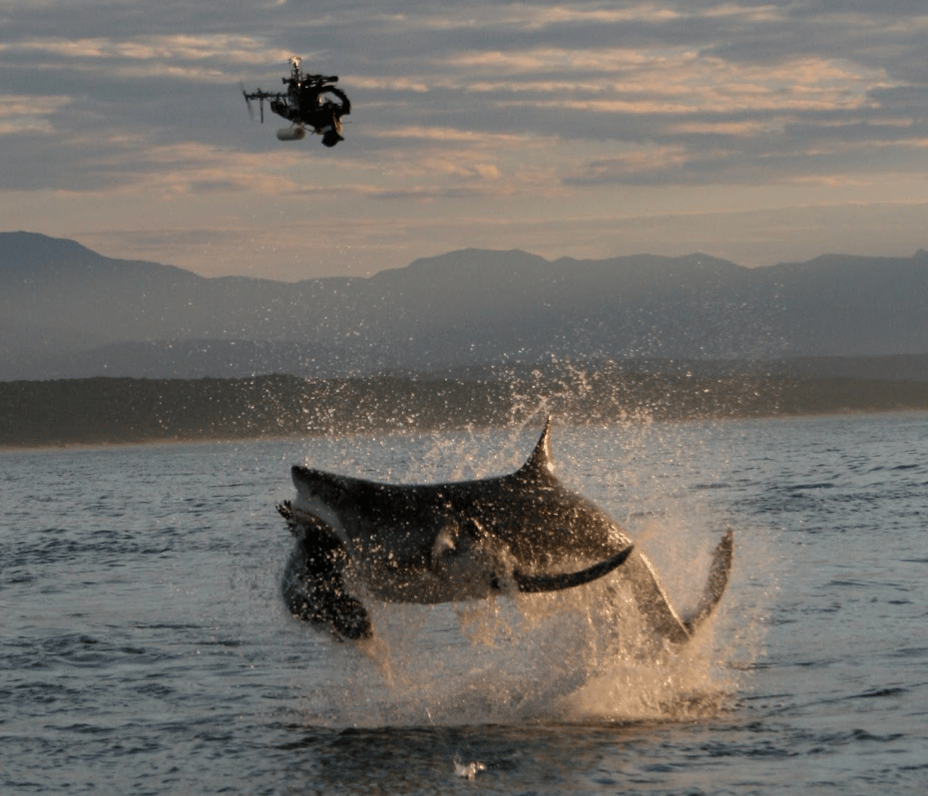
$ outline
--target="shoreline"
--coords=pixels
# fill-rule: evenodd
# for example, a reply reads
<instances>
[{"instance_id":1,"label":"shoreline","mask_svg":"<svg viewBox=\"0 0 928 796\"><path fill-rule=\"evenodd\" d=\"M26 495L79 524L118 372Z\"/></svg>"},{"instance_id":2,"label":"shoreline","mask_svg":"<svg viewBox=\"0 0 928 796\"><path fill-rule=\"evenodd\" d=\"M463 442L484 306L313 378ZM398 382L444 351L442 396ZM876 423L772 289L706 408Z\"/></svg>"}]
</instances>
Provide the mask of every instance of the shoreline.
<instances>
[{"instance_id":1,"label":"shoreline","mask_svg":"<svg viewBox=\"0 0 928 796\"><path fill-rule=\"evenodd\" d=\"M419 427L391 428L373 428L348 432L321 432L309 434L262 435L233 437L207 437L112 441L55 442L23 445L12 445L0 443L0 457L7 454L64 451L123 449L162 446L209 444L231 444L263 441L304 439L322 437L349 437L361 435L416 433L461 431L475 428L488 429L503 429L507 426L493 424L484 426L452 425L444 426L439 429ZM803 418L886 416L923 413L928 413L928 407L919 408L860 410L840 410L832 412L800 413L748 416L702 417L653 420L644 418L608 421L599 421L600 425L643 423L651 422L665 424L700 422L776 421ZM570 425L597 425L597 423L584 423L571 420Z\"/></svg>"},{"instance_id":2,"label":"shoreline","mask_svg":"<svg viewBox=\"0 0 928 796\"><path fill-rule=\"evenodd\" d=\"M779 375L710 377L614 371L583 374L573 380L536 374L529 378L468 380L390 375L337 379L309 379L278 375L239 379L164 379L98 378L39 382L0 382L0 452L34 449L144 445L247 440L521 425L540 413L569 418L577 424L719 420L928 411L928 383L866 379L785 376Z\"/></svg>"}]
</instances>

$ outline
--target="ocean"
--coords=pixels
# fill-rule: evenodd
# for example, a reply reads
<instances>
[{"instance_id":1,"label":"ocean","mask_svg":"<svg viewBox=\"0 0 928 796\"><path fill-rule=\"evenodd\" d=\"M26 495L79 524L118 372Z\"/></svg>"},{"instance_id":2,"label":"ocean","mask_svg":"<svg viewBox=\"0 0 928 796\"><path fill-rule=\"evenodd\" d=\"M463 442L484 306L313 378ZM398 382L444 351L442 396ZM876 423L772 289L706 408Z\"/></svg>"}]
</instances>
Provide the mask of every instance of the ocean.
<instances>
[{"instance_id":1,"label":"ocean","mask_svg":"<svg viewBox=\"0 0 928 796\"><path fill-rule=\"evenodd\" d=\"M552 442L557 475L621 521L654 563L677 607L693 606L704 586L711 551L726 528L735 529L732 579L717 612L690 644L676 650L654 644L621 586L621 576L562 593L441 606L371 605L376 638L363 644L343 643L287 615L279 595L280 576L292 543L274 504L293 496L288 467L295 463L402 484L491 476L517 468L534 446L543 419L522 428L236 442L12 451L0 452L0 792L7 794L682 794L924 794L928 785L928 413L574 426L555 420Z\"/></svg>"}]
</instances>

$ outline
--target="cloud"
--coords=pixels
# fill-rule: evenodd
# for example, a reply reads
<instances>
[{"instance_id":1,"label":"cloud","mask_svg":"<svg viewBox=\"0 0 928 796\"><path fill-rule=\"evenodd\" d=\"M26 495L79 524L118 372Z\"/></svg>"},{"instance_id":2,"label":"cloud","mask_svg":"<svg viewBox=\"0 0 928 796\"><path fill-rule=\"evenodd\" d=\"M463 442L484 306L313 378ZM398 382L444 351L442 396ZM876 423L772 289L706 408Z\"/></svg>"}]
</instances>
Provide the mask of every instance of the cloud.
<instances>
[{"instance_id":1,"label":"cloud","mask_svg":"<svg viewBox=\"0 0 928 796\"><path fill-rule=\"evenodd\" d=\"M350 220L377 230L364 249L372 252L376 239L398 252L393 233L411 235L409 246L434 247L436 228L449 240L479 241L488 228L487 205L498 215L540 219L508 228L538 231L569 206L577 229L606 202L620 215L628 203L645 205L689 187L778 192L803 188L839 207L843 186L889 182L928 174L928 10L922 0L667 0L663 2L437 2L433 0L386 0L373 6L350 0L270 0L248 4L100 0L66 3L8 2L0 18L5 30L0 52L0 212L22 220L25 194L55 198L32 228L83 223L82 195L103 207L94 231L113 224L112 240L129 240L119 203L131 202L153 231L179 227L172 255L189 245L187 259L195 261L198 239L184 230L250 226L253 240L296 240L316 230L309 218ZM303 55L306 70L338 74L353 103L343 143L329 152L312 139L291 146L277 142L273 131L283 120L249 121L238 86L278 88L290 54ZM296 198L308 204L302 216L288 207L286 224L267 210L268 203ZM590 241L563 228L562 237L585 249ZM493 218L492 229L507 227L506 218ZM427 207L435 226L423 223Z\"/></svg>"},{"instance_id":2,"label":"cloud","mask_svg":"<svg viewBox=\"0 0 928 796\"><path fill-rule=\"evenodd\" d=\"M66 96L49 96L32 99L19 95L7 94L0 96L0 107L4 107L4 113L0 120L0 135L12 135L27 132L48 132L51 128L50 117L60 112L71 102L71 98Z\"/></svg>"}]
</instances>

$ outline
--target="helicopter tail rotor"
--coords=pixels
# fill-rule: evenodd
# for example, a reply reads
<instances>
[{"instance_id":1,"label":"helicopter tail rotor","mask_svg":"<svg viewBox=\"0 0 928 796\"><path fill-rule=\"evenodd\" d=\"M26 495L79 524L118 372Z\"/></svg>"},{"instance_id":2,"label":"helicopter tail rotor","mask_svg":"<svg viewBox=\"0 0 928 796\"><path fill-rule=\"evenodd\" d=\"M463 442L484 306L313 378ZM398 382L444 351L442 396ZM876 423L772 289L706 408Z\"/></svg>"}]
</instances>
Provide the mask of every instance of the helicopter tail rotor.
<instances>
[{"instance_id":1,"label":"helicopter tail rotor","mask_svg":"<svg viewBox=\"0 0 928 796\"><path fill-rule=\"evenodd\" d=\"M251 101L251 99L245 89L244 84L240 82L240 88L246 103L247 111L248 109L249 117L253 120L254 118L254 113Z\"/></svg>"},{"instance_id":2,"label":"helicopter tail rotor","mask_svg":"<svg viewBox=\"0 0 928 796\"><path fill-rule=\"evenodd\" d=\"M266 96L264 92L259 88L256 92L249 94L242 83L240 83L240 88L244 97L250 118L254 120L254 112L252 102L253 99L258 99L259 105L259 115L262 125L264 121L263 106L263 102Z\"/></svg>"}]
</instances>

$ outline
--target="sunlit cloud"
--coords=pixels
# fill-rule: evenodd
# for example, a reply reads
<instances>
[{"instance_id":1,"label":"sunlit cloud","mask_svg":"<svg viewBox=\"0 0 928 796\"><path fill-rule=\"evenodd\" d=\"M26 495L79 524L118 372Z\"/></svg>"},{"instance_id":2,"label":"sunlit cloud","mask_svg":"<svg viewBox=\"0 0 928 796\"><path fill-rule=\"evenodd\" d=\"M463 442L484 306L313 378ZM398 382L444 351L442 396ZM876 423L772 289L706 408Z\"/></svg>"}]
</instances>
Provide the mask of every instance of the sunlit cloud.
<instances>
[{"instance_id":1,"label":"sunlit cloud","mask_svg":"<svg viewBox=\"0 0 928 796\"><path fill-rule=\"evenodd\" d=\"M52 130L52 125L49 117L65 108L71 101L71 97L61 96L49 96L33 98L24 97L20 95L0 94L0 135L15 133L40 132L48 132Z\"/></svg>"},{"instance_id":2,"label":"sunlit cloud","mask_svg":"<svg viewBox=\"0 0 928 796\"><path fill-rule=\"evenodd\" d=\"M200 35L177 34L138 36L122 39L101 36L89 38L41 37L0 44L0 53L5 52L17 54L38 53L46 57L48 68L60 68L60 59L74 58L155 60L174 59L196 60L213 59L228 62L256 63L264 61L274 52L253 37L245 35L216 34ZM277 50L276 54L283 56L283 51Z\"/></svg>"},{"instance_id":3,"label":"sunlit cloud","mask_svg":"<svg viewBox=\"0 0 928 796\"><path fill-rule=\"evenodd\" d=\"M478 143L485 148L492 148L502 146L521 146L529 143L529 137L512 134L493 134L480 131L443 127L413 127L409 126L372 131L368 134L375 138L387 138L404 140L413 139L459 145L463 143L473 144Z\"/></svg>"},{"instance_id":4,"label":"sunlit cloud","mask_svg":"<svg viewBox=\"0 0 928 796\"><path fill-rule=\"evenodd\" d=\"M85 225L127 243L131 216L150 218L147 257L162 240L175 261L193 264L207 238L215 256L220 229L241 246L261 244L276 257L321 226L347 223L364 242L342 256L346 268L365 270L379 242L392 258L455 243L562 246L558 253L603 251L634 234L610 235L609 215L659 213L689 202L701 214L709 192L726 208L781 202L830 203L880 201L897 185L898 200L925 195L928 178L928 7L888 0L764 2L677 0L662 2L471 2L444 4L428 0L387 0L372 7L345 0L272 0L252 5L104 0L73 5L32 1L7 3L0 54L0 211L28 228L27 209L36 207L34 228L53 233ZM280 91L290 55L302 55L305 69L338 75L353 103L342 144L329 152L315 139L284 145L273 134L284 121L268 114L265 126L249 119L238 84ZM668 234L652 233L655 249L670 245ZM229 254L224 262L246 262L245 254Z\"/></svg>"}]
</instances>

